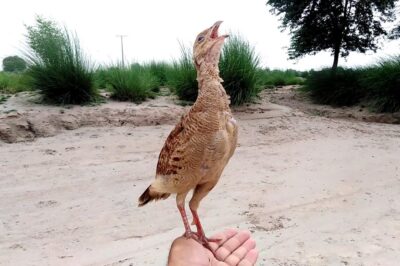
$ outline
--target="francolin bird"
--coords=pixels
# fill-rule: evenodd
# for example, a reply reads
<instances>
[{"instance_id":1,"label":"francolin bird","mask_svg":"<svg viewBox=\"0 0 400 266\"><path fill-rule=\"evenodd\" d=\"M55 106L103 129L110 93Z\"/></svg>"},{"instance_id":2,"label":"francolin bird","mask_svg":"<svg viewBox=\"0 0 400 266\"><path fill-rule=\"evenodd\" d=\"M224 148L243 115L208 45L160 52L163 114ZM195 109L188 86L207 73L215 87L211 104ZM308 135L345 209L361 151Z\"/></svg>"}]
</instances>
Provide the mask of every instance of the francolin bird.
<instances>
[{"instance_id":1,"label":"francolin bird","mask_svg":"<svg viewBox=\"0 0 400 266\"><path fill-rule=\"evenodd\" d=\"M169 135L160 153L156 171L155 179L139 198L139 206L143 206L152 200L165 199L171 194L177 194L176 199L177 206L181 214L185 229L185 236L196 240L210 249L209 242L219 240L206 238L197 213L200 202L218 182L222 172L235 150L237 142L238 127L229 107L230 102L229 97L221 84L222 80L219 76L219 69L218 65L222 46L227 35L218 36L218 30L222 21L218 21L211 27L203 31L196 37L193 50L194 63L197 71L198 95L197 99L191 108L182 118ZM191 230L185 210L185 199L188 192L194 189L189 205L193 218L193 223L197 228L197 233Z\"/></svg>"}]
</instances>

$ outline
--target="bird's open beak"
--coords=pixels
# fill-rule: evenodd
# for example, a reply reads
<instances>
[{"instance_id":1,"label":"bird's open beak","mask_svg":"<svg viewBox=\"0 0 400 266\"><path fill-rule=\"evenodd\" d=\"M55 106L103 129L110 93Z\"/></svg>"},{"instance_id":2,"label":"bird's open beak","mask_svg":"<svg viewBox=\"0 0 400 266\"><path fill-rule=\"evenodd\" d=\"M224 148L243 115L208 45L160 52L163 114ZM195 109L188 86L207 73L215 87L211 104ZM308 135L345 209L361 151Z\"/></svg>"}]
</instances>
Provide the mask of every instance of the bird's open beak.
<instances>
[{"instance_id":1,"label":"bird's open beak","mask_svg":"<svg viewBox=\"0 0 400 266\"><path fill-rule=\"evenodd\" d=\"M226 38L230 36L228 35L226 35L218 36L218 30L220 26L222 23L222 21L218 21L211 27L211 32L210 37L211 39Z\"/></svg>"}]
</instances>

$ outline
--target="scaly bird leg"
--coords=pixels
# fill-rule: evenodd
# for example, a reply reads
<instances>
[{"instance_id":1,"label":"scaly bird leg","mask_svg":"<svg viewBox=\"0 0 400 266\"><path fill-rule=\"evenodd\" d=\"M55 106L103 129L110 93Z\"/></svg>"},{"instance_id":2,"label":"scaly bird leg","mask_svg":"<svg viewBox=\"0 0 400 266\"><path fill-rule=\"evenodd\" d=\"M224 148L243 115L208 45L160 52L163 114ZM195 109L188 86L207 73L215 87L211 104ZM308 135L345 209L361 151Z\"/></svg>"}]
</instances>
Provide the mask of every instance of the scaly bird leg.
<instances>
[{"instance_id":1,"label":"scaly bird leg","mask_svg":"<svg viewBox=\"0 0 400 266\"><path fill-rule=\"evenodd\" d=\"M221 241L221 239L209 238L206 237L203 229L199 218L196 210L192 210L191 208L191 210L193 217L193 224L195 224L197 229L197 236L200 238L198 239L204 243L201 244L205 244L208 245L208 242L217 242Z\"/></svg>"},{"instance_id":2,"label":"scaly bird leg","mask_svg":"<svg viewBox=\"0 0 400 266\"><path fill-rule=\"evenodd\" d=\"M177 205L179 210L184 224L185 230L185 234L184 234L186 238L193 238L193 232L191 230L186 213L184 205L179 205L179 204Z\"/></svg>"},{"instance_id":3,"label":"scaly bird leg","mask_svg":"<svg viewBox=\"0 0 400 266\"><path fill-rule=\"evenodd\" d=\"M215 183L207 183L196 186L192 198L189 203L189 206L193 216L193 224L195 224L197 229L197 234L199 244L200 243L213 252L209 244L209 242L217 242L221 240L219 239L209 239L206 237L198 215L197 210L199 206L199 202L207 195L210 190L214 187Z\"/></svg>"},{"instance_id":4,"label":"scaly bird leg","mask_svg":"<svg viewBox=\"0 0 400 266\"><path fill-rule=\"evenodd\" d=\"M182 194L178 194L176 198L177 206L181 215L183 223L184 223L185 231L184 236L187 238L192 238L198 241L197 235L193 233L189 224L188 219L186 213L184 203L185 205L185 198L187 194L188 193L184 193Z\"/></svg>"}]
</instances>

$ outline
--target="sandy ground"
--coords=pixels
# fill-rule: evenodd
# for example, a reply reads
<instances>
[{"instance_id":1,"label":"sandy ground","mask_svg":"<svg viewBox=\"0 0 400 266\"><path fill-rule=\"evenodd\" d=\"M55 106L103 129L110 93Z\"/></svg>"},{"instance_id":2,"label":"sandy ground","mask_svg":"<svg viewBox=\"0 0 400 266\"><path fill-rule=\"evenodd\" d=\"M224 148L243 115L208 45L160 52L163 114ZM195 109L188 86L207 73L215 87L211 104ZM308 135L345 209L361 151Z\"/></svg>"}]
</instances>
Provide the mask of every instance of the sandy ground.
<instances>
[{"instance_id":1,"label":"sandy ground","mask_svg":"<svg viewBox=\"0 0 400 266\"><path fill-rule=\"evenodd\" d=\"M400 256L400 125L369 123L352 120L327 118L282 105L270 104L267 95L260 104L238 109L235 113L240 126L239 144L218 185L201 204L199 212L206 230L210 234L228 227L250 229L260 250L258 265L398 265ZM71 108L83 115L74 115L77 126L52 132L51 137L37 138L31 124L31 137L25 138L21 135L18 140L35 140L10 144L0 141L0 265L165 265L169 245L174 238L183 233L183 227L173 197L142 208L136 207L138 197L153 178L159 151L174 122L178 119L184 108L169 103L166 97L137 106L133 105L109 103L98 107L83 107ZM9 118L12 112L5 112L0 121L3 129L10 125L10 119L30 120L41 115L69 115L69 109L62 112L57 108L30 106L23 108L15 104L16 98L5 104L18 106L18 116ZM108 123L80 124L90 112L93 122L96 112L98 116L111 118Z\"/></svg>"}]
</instances>

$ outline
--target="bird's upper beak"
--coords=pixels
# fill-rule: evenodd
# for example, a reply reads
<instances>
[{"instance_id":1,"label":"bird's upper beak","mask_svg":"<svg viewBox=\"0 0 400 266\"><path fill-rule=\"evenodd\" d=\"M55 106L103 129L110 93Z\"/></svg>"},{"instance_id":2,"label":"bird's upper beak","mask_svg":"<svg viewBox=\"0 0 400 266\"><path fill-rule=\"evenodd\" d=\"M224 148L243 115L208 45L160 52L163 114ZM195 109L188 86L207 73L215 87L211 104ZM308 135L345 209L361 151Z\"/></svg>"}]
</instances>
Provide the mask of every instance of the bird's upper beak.
<instances>
[{"instance_id":1,"label":"bird's upper beak","mask_svg":"<svg viewBox=\"0 0 400 266\"><path fill-rule=\"evenodd\" d=\"M213 39L224 38L222 39L229 37L229 35L225 35L219 36L218 34L218 30L223 21L219 21L215 22L213 26L209 29L211 29L210 38Z\"/></svg>"}]
</instances>

